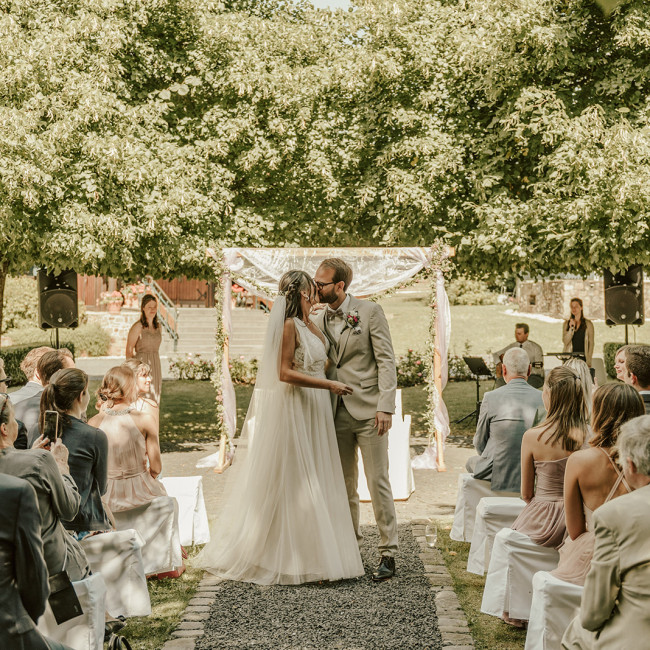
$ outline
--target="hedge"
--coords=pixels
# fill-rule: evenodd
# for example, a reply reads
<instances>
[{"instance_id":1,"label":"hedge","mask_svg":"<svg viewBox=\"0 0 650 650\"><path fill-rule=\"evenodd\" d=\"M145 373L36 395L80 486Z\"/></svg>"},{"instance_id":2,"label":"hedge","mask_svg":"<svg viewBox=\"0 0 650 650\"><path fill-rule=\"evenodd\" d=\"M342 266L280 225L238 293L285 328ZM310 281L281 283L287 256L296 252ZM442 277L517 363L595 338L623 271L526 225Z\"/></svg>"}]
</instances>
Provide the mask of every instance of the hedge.
<instances>
[{"instance_id":1,"label":"hedge","mask_svg":"<svg viewBox=\"0 0 650 650\"><path fill-rule=\"evenodd\" d=\"M74 329L63 329L59 331L61 344L71 343L79 356L105 356L108 352L110 345L110 334L98 323L85 323ZM44 331L36 327L27 327L10 330L6 335L14 346L27 346L31 348L43 345L52 345L51 331Z\"/></svg>"},{"instance_id":2,"label":"hedge","mask_svg":"<svg viewBox=\"0 0 650 650\"><path fill-rule=\"evenodd\" d=\"M21 385L27 383L27 378L20 368L20 365L26 355L30 350L43 345L48 345L48 342L36 345L22 346L12 346L0 349L0 358L4 359L6 375L10 377L12 386ZM68 342L61 345L61 346L69 349L75 355L75 347L73 343Z\"/></svg>"}]
</instances>

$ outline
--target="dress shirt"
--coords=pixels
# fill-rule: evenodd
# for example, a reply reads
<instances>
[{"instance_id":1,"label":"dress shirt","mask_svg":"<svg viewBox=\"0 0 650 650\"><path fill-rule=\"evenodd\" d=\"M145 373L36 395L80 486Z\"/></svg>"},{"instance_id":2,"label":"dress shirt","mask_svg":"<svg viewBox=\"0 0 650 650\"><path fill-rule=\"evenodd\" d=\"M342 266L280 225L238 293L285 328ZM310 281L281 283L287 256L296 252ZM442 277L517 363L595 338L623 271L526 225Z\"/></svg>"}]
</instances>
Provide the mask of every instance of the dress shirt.
<instances>
[{"instance_id":1,"label":"dress shirt","mask_svg":"<svg viewBox=\"0 0 650 650\"><path fill-rule=\"evenodd\" d=\"M497 352L493 353L493 356L495 363L499 363L501 355L505 354L505 352L512 348L519 347L525 350L528 354L531 365L535 363L541 364L541 367L537 367L533 366L531 369L531 374L536 374L544 377L543 360L543 351L540 345L530 340L526 340L525 342L521 343L515 341Z\"/></svg>"},{"instance_id":2,"label":"dress shirt","mask_svg":"<svg viewBox=\"0 0 650 650\"><path fill-rule=\"evenodd\" d=\"M339 317L333 318L327 322L327 327L334 340L338 343L339 341L345 325L345 318L344 317ZM329 313L325 316L328 317L330 312L340 311L345 315L349 311L350 297L348 294L343 302L337 310L332 309L329 305L327 309Z\"/></svg>"}]
</instances>

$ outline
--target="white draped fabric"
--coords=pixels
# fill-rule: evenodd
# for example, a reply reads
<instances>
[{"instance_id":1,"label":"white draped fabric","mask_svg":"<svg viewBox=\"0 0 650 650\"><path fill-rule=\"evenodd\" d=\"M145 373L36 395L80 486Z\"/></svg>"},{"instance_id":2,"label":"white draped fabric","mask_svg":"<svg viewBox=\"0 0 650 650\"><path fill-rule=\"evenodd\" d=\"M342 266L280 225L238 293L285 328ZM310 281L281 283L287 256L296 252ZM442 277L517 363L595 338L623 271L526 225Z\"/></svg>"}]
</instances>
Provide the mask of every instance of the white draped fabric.
<instances>
[{"instance_id":1,"label":"white draped fabric","mask_svg":"<svg viewBox=\"0 0 650 650\"><path fill-rule=\"evenodd\" d=\"M375 296L406 283L422 270L432 263L432 251L428 247L399 247L394 248L226 248L219 251L208 249L208 254L224 263L230 275L224 279L223 321L226 332L229 337L232 329L230 290L233 281L255 295L266 298L272 298L276 295L280 278L286 272L292 269L301 269L313 275L322 261L332 257L341 257L353 268L353 279L348 292L355 296L364 297ZM447 350L449 342L450 324L449 304L445 290L443 274L439 272L437 279L437 300L438 308L436 330L442 363L443 387L447 380ZM236 406L233 386L228 370L228 362L224 359L223 385L222 390L225 421L230 438L234 438L236 430ZM444 431L443 440L449 432L449 420L443 399L439 396L435 413L436 423ZM202 467L218 464L218 453L200 461Z\"/></svg>"}]
</instances>

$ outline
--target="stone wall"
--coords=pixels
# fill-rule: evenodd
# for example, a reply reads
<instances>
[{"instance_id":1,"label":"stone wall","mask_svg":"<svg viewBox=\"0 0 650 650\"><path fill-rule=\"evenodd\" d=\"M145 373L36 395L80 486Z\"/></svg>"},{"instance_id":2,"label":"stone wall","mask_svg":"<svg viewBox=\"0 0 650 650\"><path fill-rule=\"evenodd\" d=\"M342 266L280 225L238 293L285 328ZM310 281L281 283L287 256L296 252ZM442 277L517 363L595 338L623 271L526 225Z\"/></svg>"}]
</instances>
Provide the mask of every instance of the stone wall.
<instances>
[{"instance_id":1,"label":"stone wall","mask_svg":"<svg viewBox=\"0 0 650 650\"><path fill-rule=\"evenodd\" d=\"M108 331L111 337L111 342L107 356L119 356L123 357L125 353L127 336L130 329L133 324L139 317L139 309L123 309L119 314L113 314L103 311L87 311L86 314L89 322L98 322L104 329Z\"/></svg>"},{"instance_id":2,"label":"stone wall","mask_svg":"<svg viewBox=\"0 0 650 650\"><path fill-rule=\"evenodd\" d=\"M517 299L520 312L542 314L552 317L566 319L570 314L570 301L575 297L582 299L585 318L600 320L604 320L605 316L604 305L604 287L602 278L588 279L569 279L534 281L522 281L517 284ZM644 310L647 315L650 309L650 278L644 282Z\"/></svg>"}]
</instances>

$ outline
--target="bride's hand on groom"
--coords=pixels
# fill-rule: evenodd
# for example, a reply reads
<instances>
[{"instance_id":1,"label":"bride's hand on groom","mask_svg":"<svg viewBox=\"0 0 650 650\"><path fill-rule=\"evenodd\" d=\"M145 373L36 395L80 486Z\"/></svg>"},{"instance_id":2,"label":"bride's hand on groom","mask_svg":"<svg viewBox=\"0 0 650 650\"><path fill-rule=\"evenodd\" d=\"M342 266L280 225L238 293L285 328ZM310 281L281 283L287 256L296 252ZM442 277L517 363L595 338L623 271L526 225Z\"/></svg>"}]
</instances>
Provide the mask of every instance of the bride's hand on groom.
<instances>
[{"instance_id":1,"label":"bride's hand on groom","mask_svg":"<svg viewBox=\"0 0 650 650\"><path fill-rule=\"evenodd\" d=\"M334 393L341 396L350 394L354 391L351 387L341 382L335 381L331 381L329 390Z\"/></svg>"}]
</instances>

